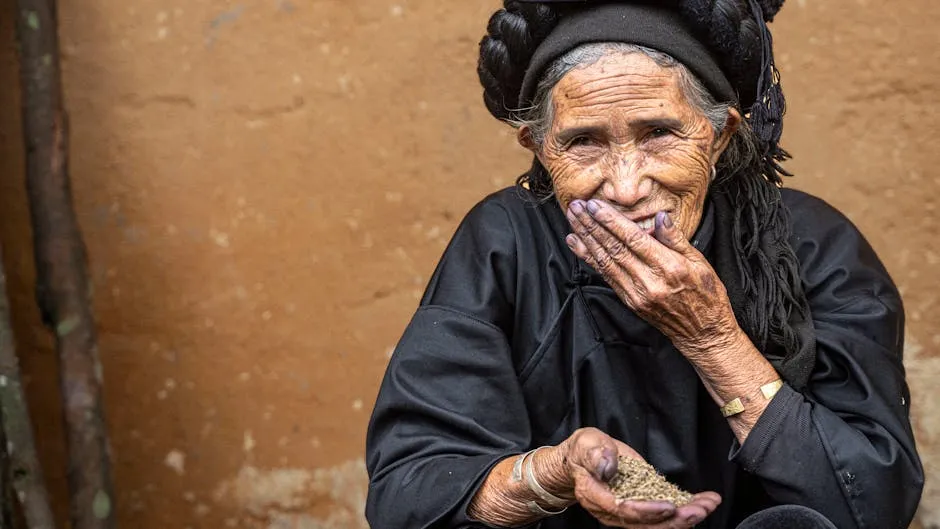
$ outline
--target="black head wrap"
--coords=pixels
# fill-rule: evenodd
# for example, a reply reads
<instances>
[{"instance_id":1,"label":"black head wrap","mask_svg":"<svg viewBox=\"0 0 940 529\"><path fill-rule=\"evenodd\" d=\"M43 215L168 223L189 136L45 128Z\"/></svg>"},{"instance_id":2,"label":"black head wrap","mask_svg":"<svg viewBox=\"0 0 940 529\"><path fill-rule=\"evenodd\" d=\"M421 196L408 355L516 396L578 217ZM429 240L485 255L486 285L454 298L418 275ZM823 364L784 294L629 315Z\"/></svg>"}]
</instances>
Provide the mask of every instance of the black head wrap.
<instances>
[{"instance_id":1,"label":"black head wrap","mask_svg":"<svg viewBox=\"0 0 940 529\"><path fill-rule=\"evenodd\" d=\"M815 334L795 254L789 243L789 215L780 198L781 175L789 175L778 164L789 157L779 146L785 103L773 57L771 34L767 26L782 5L783 0L639 0L615 2L583 0L505 0L504 7L491 18L487 36L482 40L479 70L486 106L497 119L513 120L515 110L530 105L540 79L554 61L580 45L595 42L622 42L640 45L666 53L685 65L719 101L734 103L743 109L760 148L759 160L748 169L720 176L709 192L716 212L713 265L726 287L739 324L787 382L799 390L805 388L815 363ZM551 180L536 159L531 171L521 179L533 182Z\"/></svg>"},{"instance_id":2,"label":"black head wrap","mask_svg":"<svg viewBox=\"0 0 940 529\"><path fill-rule=\"evenodd\" d=\"M606 3L571 13L562 19L536 49L525 72L518 102L524 108L532 103L538 85L545 71L552 63L580 45L591 43L624 42L644 46L667 54L686 66L709 90L720 101L736 102L738 98L736 92L710 51L693 33L691 28L675 9L657 5L647 5L628 3Z\"/></svg>"}]
</instances>

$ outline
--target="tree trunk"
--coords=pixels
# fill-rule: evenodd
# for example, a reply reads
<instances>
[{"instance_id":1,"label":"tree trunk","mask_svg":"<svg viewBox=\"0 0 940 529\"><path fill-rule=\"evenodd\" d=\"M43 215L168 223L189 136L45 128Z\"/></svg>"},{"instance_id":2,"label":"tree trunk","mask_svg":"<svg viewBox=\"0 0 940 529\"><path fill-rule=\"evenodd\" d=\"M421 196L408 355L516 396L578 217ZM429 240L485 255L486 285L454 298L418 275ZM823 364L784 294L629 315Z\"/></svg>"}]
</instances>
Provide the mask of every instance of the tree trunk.
<instances>
[{"instance_id":1,"label":"tree trunk","mask_svg":"<svg viewBox=\"0 0 940 529\"><path fill-rule=\"evenodd\" d=\"M15 529L14 520L14 509L11 479L11 462L9 452L0 449L0 502L0 529ZM0 428L0 444L6 444L6 435L2 428ZM0 424L3 424L3 418L2 406L0 406Z\"/></svg>"},{"instance_id":2,"label":"tree trunk","mask_svg":"<svg viewBox=\"0 0 940 529\"><path fill-rule=\"evenodd\" d=\"M29 529L54 529L54 521L41 467L35 447L33 431L21 383L12 330L11 313L6 292L6 283L2 260L2 251L0 251L0 425L0 445L6 449L0 451L0 491L2 502L0 509L0 529L13 528L13 490L21 501L21 509Z\"/></svg>"},{"instance_id":3,"label":"tree trunk","mask_svg":"<svg viewBox=\"0 0 940 529\"><path fill-rule=\"evenodd\" d=\"M63 394L68 453L68 477L70 492L70 515L73 529L109 529L114 527L114 498L110 474L110 457L102 401L101 382L102 372L97 350L95 325L91 307L85 248L73 209L68 170L67 119L62 100L55 0L17 0L16 24L20 50L24 137L27 149L27 191L29 195L37 275L37 301L45 324L55 333L59 360L60 386Z\"/></svg>"}]
</instances>

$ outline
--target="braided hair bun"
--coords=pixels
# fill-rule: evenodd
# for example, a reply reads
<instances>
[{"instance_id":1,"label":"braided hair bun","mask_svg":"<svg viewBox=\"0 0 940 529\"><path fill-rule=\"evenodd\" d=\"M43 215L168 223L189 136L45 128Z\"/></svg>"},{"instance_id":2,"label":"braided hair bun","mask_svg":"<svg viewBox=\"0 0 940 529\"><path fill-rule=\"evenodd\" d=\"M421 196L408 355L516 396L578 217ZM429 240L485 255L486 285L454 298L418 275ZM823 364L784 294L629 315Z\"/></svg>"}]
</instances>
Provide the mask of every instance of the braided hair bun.
<instances>
[{"instance_id":1,"label":"braided hair bun","mask_svg":"<svg viewBox=\"0 0 940 529\"><path fill-rule=\"evenodd\" d=\"M513 110L518 109L519 95L528 65L536 49L558 22L558 14L554 8L539 3L526 3L513 0L506 0L503 8L494 13L488 23L487 34L480 43L480 56L478 66L478 74L484 89L484 101L491 114L498 119L505 120L511 119Z\"/></svg>"},{"instance_id":2,"label":"braided hair bun","mask_svg":"<svg viewBox=\"0 0 940 529\"><path fill-rule=\"evenodd\" d=\"M774 18L781 8L785 0L759 0L759 4L763 12L765 22L772 22Z\"/></svg>"},{"instance_id":3,"label":"braided hair bun","mask_svg":"<svg viewBox=\"0 0 940 529\"><path fill-rule=\"evenodd\" d=\"M580 9L574 2L540 2L512 0L504 0L504 7L491 16L486 35L481 41L478 74L484 89L484 101L491 114L498 119L508 120L519 107L519 94L528 64L537 48L567 11ZM767 52L763 22L772 20L783 4L783 0L673 0L679 12L701 39L714 53L727 77L739 94L741 106L746 110L755 102L760 87L758 81L767 65L763 62Z\"/></svg>"}]
</instances>

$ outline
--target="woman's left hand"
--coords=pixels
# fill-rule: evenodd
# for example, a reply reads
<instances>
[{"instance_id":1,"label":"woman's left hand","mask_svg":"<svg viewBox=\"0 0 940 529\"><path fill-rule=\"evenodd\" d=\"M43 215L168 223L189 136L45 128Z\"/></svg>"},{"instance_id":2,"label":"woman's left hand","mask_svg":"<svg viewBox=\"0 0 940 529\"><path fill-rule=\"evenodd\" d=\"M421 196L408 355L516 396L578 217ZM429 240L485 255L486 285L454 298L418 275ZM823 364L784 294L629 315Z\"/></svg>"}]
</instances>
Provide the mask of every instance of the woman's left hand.
<instances>
[{"instance_id":1,"label":"woman's left hand","mask_svg":"<svg viewBox=\"0 0 940 529\"><path fill-rule=\"evenodd\" d=\"M659 329L684 353L706 349L712 344L723 341L734 335L738 328L725 288L707 260L686 238L664 211L656 215L654 237L609 204L600 200L576 201L570 204L567 216L574 232L566 238L571 250L601 274L623 302L641 317Z\"/></svg>"}]
</instances>

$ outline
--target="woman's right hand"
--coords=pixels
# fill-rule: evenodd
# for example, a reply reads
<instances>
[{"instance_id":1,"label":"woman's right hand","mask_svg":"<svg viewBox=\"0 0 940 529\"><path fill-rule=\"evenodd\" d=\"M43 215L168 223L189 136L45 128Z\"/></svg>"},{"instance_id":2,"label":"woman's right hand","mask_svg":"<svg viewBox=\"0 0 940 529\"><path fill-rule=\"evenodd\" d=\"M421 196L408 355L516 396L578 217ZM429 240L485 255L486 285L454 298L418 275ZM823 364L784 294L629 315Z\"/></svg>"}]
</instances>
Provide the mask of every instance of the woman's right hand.
<instances>
[{"instance_id":1,"label":"woman's right hand","mask_svg":"<svg viewBox=\"0 0 940 529\"><path fill-rule=\"evenodd\" d=\"M670 502L636 501L625 501L616 499L607 483L616 475L618 464L618 455L642 460L641 456L630 447L595 428L584 428L578 430L559 446L565 455L564 461L573 486L574 495L579 504L602 523L608 526L633 529L688 529L699 523L714 511L721 502L720 496L713 492L706 492L695 495L691 503L678 508Z\"/></svg>"}]
</instances>

